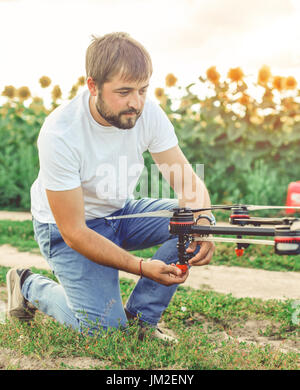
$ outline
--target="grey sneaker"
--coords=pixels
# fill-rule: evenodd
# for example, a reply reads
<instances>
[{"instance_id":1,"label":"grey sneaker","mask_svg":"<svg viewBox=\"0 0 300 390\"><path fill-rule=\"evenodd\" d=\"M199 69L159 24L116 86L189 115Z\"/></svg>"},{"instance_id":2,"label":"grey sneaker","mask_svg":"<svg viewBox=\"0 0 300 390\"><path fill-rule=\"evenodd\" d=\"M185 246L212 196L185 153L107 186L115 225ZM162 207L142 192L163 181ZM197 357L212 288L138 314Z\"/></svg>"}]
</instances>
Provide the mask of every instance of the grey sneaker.
<instances>
[{"instance_id":1,"label":"grey sneaker","mask_svg":"<svg viewBox=\"0 0 300 390\"><path fill-rule=\"evenodd\" d=\"M148 327L141 327L139 331L139 339L143 341L146 335L147 338L147 336L151 339L157 339L171 343L178 343L178 340L174 337L167 334L159 328L158 327L154 328Z\"/></svg>"},{"instance_id":2,"label":"grey sneaker","mask_svg":"<svg viewBox=\"0 0 300 390\"><path fill-rule=\"evenodd\" d=\"M147 325L144 321L142 321L135 316L130 313L126 308L124 308L127 319L129 322L133 323L138 320L138 323L140 327L139 330L138 336L139 340L143 341L145 337L149 337L153 339L158 339L170 342L177 343L178 343L178 340L174 337L167 334L159 328L157 327L151 327Z\"/></svg>"},{"instance_id":3,"label":"grey sneaker","mask_svg":"<svg viewBox=\"0 0 300 390\"><path fill-rule=\"evenodd\" d=\"M21 291L21 286L27 276L33 273L28 269L21 269L13 268L7 272L6 279L8 294L8 298L7 317L11 319L14 318L25 321L29 321L33 319L36 310L35 306L25 299Z\"/></svg>"}]
</instances>

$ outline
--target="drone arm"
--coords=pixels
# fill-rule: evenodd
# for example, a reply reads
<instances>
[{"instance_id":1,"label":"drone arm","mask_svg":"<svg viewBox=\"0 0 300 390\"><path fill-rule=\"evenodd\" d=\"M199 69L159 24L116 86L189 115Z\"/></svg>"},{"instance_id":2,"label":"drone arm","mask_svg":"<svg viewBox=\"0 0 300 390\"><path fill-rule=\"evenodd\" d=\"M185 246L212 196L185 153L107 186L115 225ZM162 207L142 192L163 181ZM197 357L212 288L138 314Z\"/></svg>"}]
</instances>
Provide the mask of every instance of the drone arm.
<instances>
[{"instance_id":1,"label":"drone arm","mask_svg":"<svg viewBox=\"0 0 300 390\"><path fill-rule=\"evenodd\" d=\"M267 228L243 227L221 226L205 226L193 225L189 227L189 234L212 235L210 234L227 235L233 235L264 236L275 236L275 228Z\"/></svg>"},{"instance_id":2,"label":"drone arm","mask_svg":"<svg viewBox=\"0 0 300 390\"><path fill-rule=\"evenodd\" d=\"M200 242L207 241L217 242L228 243L247 244L266 245L274 246L275 242L272 240L266 240L258 239L260 240L252 239L243 239L239 238L235 239L234 238L214 237L196 237L192 239L195 241L202 241Z\"/></svg>"}]
</instances>

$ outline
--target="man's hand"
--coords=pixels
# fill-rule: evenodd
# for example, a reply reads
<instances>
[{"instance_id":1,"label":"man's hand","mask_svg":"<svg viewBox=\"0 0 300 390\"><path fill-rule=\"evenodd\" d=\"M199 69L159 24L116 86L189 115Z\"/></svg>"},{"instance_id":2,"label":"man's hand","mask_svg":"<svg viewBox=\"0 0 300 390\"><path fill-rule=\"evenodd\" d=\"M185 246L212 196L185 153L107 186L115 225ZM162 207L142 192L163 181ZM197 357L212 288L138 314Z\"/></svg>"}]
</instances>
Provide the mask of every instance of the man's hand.
<instances>
[{"instance_id":1,"label":"man's hand","mask_svg":"<svg viewBox=\"0 0 300 390\"><path fill-rule=\"evenodd\" d=\"M193 241L189 246L186 251L188 252L186 253L193 253L196 249L199 244L201 245L198 253L188 261L189 265L194 266L200 266L204 265L209 264L212 258L213 254L215 250L215 244L212 242L206 241L200 242L202 241Z\"/></svg>"},{"instance_id":2,"label":"man's hand","mask_svg":"<svg viewBox=\"0 0 300 390\"><path fill-rule=\"evenodd\" d=\"M167 265L163 261L154 259L148 262L142 262L142 272L144 276L157 282L167 286L184 283L183 282L187 279L189 272L183 273L175 264Z\"/></svg>"}]
</instances>

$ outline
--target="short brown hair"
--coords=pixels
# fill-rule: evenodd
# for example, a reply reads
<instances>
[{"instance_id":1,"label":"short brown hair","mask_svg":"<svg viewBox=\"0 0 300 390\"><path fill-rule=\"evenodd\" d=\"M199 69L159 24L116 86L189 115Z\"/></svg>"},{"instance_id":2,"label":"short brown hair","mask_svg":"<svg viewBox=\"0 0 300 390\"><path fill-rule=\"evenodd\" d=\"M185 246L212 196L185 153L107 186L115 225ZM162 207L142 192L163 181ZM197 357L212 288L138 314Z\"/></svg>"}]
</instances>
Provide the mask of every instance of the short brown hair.
<instances>
[{"instance_id":1,"label":"short brown hair","mask_svg":"<svg viewBox=\"0 0 300 390\"><path fill-rule=\"evenodd\" d=\"M150 56L144 47L138 42L132 38L131 38L129 34L122 32L113 33L107 34L101 37L92 36L92 41L86 52L86 75L93 78L99 88L106 82L111 80L116 75L120 73L125 81L143 81L152 75L152 62Z\"/></svg>"}]
</instances>

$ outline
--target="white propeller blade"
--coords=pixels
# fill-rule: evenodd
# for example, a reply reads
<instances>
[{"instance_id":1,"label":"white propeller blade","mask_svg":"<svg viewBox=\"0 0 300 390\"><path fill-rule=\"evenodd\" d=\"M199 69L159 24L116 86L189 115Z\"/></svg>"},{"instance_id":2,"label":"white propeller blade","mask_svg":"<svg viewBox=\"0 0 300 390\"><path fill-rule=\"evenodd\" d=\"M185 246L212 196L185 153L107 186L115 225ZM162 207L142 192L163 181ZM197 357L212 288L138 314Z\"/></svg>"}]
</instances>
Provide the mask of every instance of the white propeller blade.
<instances>
[{"instance_id":1,"label":"white propeller blade","mask_svg":"<svg viewBox=\"0 0 300 390\"><path fill-rule=\"evenodd\" d=\"M300 220L298 221L293 222L290 228L290 230L294 231L296 230L300 230Z\"/></svg>"},{"instance_id":2,"label":"white propeller blade","mask_svg":"<svg viewBox=\"0 0 300 390\"><path fill-rule=\"evenodd\" d=\"M140 213L132 214L117 216L105 217L105 219L111 220L120 219L131 218L150 217L169 217L169 218L173 216L173 212L169 210L157 210L159 211Z\"/></svg>"},{"instance_id":3,"label":"white propeller blade","mask_svg":"<svg viewBox=\"0 0 300 390\"><path fill-rule=\"evenodd\" d=\"M266 245L270 245L275 246L274 241L270 240L266 240L246 239L240 239L217 237L196 237L192 240L197 241L212 241L217 242L234 243L238 243L255 244Z\"/></svg>"},{"instance_id":4,"label":"white propeller blade","mask_svg":"<svg viewBox=\"0 0 300 390\"><path fill-rule=\"evenodd\" d=\"M277 209L293 209L300 210L300 207L292 206L269 206L251 205L247 206L246 204L247 210L252 211L260 210Z\"/></svg>"},{"instance_id":5,"label":"white propeller blade","mask_svg":"<svg viewBox=\"0 0 300 390\"><path fill-rule=\"evenodd\" d=\"M222 207L225 211L226 209L239 208L245 208L250 211L262 210L275 209L291 209L300 210L300 207L296 206L278 206L258 205L254 205L238 204L235 204L231 205L212 205L211 208L216 210L218 209L222 209Z\"/></svg>"},{"instance_id":6,"label":"white propeller blade","mask_svg":"<svg viewBox=\"0 0 300 390\"><path fill-rule=\"evenodd\" d=\"M130 218L151 217L165 217L169 218L173 216L173 211L171 210L160 210L158 211L141 213L118 216L106 217L105 218L110 220ZM300 207L294 206L272 206L250 205L241 205L241 207L243 206L247 208L247 210L252 211L258 210L279 209L291 209L300 210ZM206 210L214 210L215 206L215 210L225 208L223 209L228 209L232 207L237 209L240 205L231 205L233 206L227 205L214 205L209 208L203 209Z\"/></svg>"}]
</instances>

